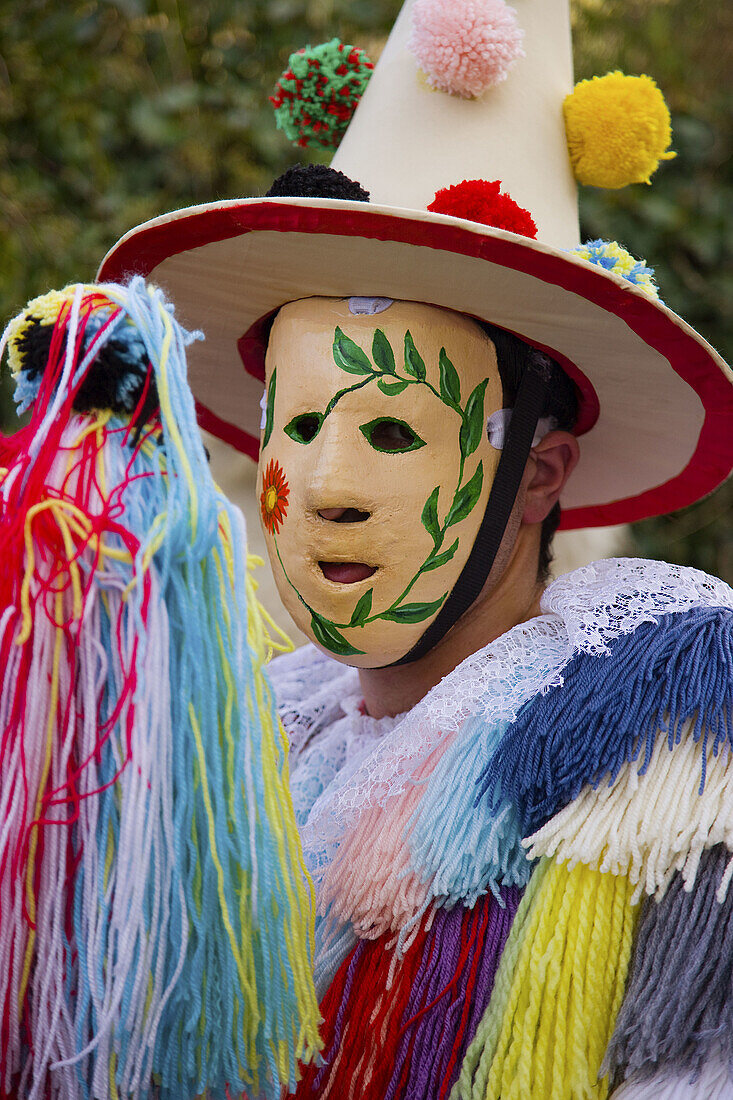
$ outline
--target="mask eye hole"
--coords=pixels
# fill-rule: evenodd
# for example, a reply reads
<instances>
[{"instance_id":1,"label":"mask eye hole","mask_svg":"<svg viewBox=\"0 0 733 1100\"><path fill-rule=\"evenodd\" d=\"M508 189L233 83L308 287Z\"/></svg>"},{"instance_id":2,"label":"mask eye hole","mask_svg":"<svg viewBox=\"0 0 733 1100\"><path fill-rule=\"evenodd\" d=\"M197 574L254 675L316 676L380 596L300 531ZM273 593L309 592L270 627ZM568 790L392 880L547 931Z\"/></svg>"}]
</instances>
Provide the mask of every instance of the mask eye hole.
<instances>
[{"instance_id":1,"label":"mask eye hole","mask_svg":"<svg viewBox=\"0 0 733 1100\"><path fill-rule=\"evenodd\" d=\"M372 447L378 451L388 453L399 453L416 450L426 445L423 439L404 421L392 418L382 417L360 426L360 430Z\"/></svg>"},{"instance_id":2,"label":"mask eye hole","mask_svg":"<svg viewBox=\"0 0 733 1100\"><path fill-rule=\"evenodd\" d=\"M323 415L315 412L300 414L292 419L284 428L285 433L294 440L302 444L308 444L315 438L320 430L323 420Z\"/></svg>"}]
</instances>

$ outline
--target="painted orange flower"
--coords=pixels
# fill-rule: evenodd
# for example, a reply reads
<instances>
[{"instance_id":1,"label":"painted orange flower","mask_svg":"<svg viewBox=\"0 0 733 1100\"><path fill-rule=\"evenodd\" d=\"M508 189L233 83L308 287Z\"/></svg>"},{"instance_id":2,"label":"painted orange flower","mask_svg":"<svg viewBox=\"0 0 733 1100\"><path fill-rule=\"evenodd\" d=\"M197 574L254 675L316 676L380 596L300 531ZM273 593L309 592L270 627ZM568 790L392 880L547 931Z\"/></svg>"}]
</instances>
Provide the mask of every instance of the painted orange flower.
<instances>
[{"instance_id":1,"label":"painted orange flower","mask_svg":"<svg viewBox=\"0 0 733 1100\"><path fill-rule=\"evenodd\" d=\"M280 525L286 516L289 493L289 487L279 463L271 459L262 478L261 512L264 525L270 534L279 534Z\"/></svg>"}]
</instances>

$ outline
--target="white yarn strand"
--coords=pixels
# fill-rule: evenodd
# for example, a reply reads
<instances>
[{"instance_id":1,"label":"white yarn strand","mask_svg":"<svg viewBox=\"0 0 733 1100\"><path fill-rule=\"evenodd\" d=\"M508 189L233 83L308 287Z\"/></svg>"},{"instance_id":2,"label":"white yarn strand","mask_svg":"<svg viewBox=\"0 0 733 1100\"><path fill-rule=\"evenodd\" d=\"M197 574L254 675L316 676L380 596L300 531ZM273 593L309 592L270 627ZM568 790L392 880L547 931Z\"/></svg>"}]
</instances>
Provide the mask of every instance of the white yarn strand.
<instances>
[{"instance_id":1,"label":"white yarn strand","mask_svg":"<svg viewBox=\"0 0 733 1100\"><path fill-rule=\"evenodd\" d=\"M689 1071L667 1070L662 1069L651 1077L639 1078L631 1077L611 1093L612 1100L733 1100L733 1083L727 1061L721 1057L708 1062L697 1077Z\"/></svg>"}]
</instances>

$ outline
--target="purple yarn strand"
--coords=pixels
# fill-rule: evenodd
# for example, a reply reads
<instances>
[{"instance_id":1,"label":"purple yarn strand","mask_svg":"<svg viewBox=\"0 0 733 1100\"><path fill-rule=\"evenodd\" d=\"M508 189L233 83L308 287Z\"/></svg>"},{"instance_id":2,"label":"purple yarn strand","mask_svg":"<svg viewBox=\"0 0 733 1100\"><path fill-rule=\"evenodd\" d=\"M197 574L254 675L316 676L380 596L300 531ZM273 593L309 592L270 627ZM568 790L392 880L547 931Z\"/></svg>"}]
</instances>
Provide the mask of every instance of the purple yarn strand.
<instances>
[{"instance_id":1,"label":"purple yarn strand","mask_svg":"<svg viewBox=\"0 0 733 1100\"><path fill-rule=\"evenodd\" d=\"M461 906L437 911L423 949L423 957L401 1025L405 1030L399 1045L385 1100L434 1100L444 1083L453 1049L459 1042L459 1052L454 1064L449 1088L457 1079L466 1050L487 1007L500 957L523 892L516 887L502 888L502 908L491 894L482 896L471 911ZM488 906L488 923L482 940L476 941L455 984L448 988L455 977L461 950L461 934L465 921L467 942L480 924L484 908ZM479 965L470 995L470 1007L462 1035L458 1036L475 952L479 952ZM409 1062L406 1080L398 1093L408 1056ZM429 1005L433 1006L412 1023L408 1022Z\"/></svg>"}]
</instances>

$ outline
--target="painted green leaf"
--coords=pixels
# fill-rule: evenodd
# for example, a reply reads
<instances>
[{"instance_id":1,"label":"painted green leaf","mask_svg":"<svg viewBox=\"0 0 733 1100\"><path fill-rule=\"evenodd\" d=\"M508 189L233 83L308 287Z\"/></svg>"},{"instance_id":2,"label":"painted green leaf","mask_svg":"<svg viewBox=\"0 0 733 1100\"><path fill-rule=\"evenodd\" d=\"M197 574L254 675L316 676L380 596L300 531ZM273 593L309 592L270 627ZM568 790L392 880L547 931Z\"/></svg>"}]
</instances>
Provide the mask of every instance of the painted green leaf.
<instances>
[{"instance_id":1,"label":"painted green leaf","mask_svg":"<svg viewBox=\"0 0 733 1100\"><path fill-rule=\"evenodd\" d=\"M373 593L373 589L369 589L359 600L352 615L349 625L351 627L363 626L371 610Z\"/></svg>"},{"instance_id":2,"label":"painted green leaf","mask_svg":"<svg viewBox=\"0 0 733 1100\"><path fill-rule=\"evenodd\" d=\"M440 388L441 396L445 402L456 408L460 407L461 393L460 380L457 371L443 348L441 348L439 359L440 373Z\"/></svg>"},{"instance_id":3,"label":"painted green leaf","mask_svg":"<svg viewBox=\"0 0 733 1100\"><path fill-rule=\"evenodd\" d=\"M426 572L440 567L452 559L459 545L459 540L455 540L453 544L445 551L441 553L437 553L438 546L422 567L422 572Z\"/></svg>"},{"instance_id":4,"label":"painted green leaf","mask_svg":"<svg viewBox=\"0 0 733 1100\"><path fill-rule=\"evenodd\" d=\"M388 339L385 334L381 329L376 329L374 333L372 345L372 354L375 365L382 371L395 375L396 370L394 354Z\"/></svg>"},{"instance_id":5,"label":"painted green leaf","mask_svg":"<svg viewBox=\"0 0 733 1100\"><path fill-rule=\"evenodd\" d=\"M424 506L421 517L422 522L436 544L436 548L440 545L443 536L439 524L437 509L439 490L439 486L436 486L430 495Z\"/></svg>"},{"instance_id":6,"label":"painted green leaf","mask_svg":"<svg viewBox=\"0 0 733 1100\"><path fill-rule=\"evenodd\" d=\"M338 367L351 374L363 375L373 373L373 368L365 352L352 340L343 333L339 326L336 327L333 345L333 357Z\"/></svg>"},{"instance_id":7,"label":"painted green leaf","mask_svg":"<svg viewBox=\"0 0 733 1100\"><path fill-rule=\"evenodd\" d=\"M446 519L446 528L459 522L467 517L475 505L480 495L483 483L483 465L480 461L474 474L468 482L456 492L453 503Z\"/></svg>"},{"instance_id":8,"label":"painted green leaf","mask_svg":"<svg viewBox=\"0 0 733 1100\"><path fill-rule=\"evenodd\" d=\"M265 424L263 440L263 448L267 446L272 433L274 418L274 407L276 387L276 369L274 369L268 386L267 395Z\"/></svg>"},{"instance_id":9,"label":"painted green leaf","mask_svg":"<svg viewBox=\"0 0 733 1100\"><path fill-rule=\"evenodd\" d=\"M341 656L347 656L360 654L364 652L351 645L332 623L316 613L312 611L311 627L315 639L326 649Z\"/></svg>"},{"instance_id":10,"label":"painted green leaf","mask_svg":"<svg viewBox=\"0 0 733 1100\"><path fill-rule=\"evenodd\" d=\"M413 377L423 381L426 377L426 368L423 360L416 348L409 329L405 334L404 343L404 349L405 371Z\"/></svg>"},{"instance_id":11,"label":"painted green leaf","mask_svg":"<svg viewBox=\"0 0 733 1100\"><path fill-rule=\"evenodd\" d=\"M392 383L380 378L377 383L378 388L384 393L389 396L396 395L400 393L407 388L408 383L403 381L397 381Z\"/></svg>"},{"instance_id":12,"label":"painted green leaf","mask_svg":"<svg viewBox=\"0 0 733 1100\"><path fill-rule=\"evenodd\" d=\"M460 432L460 442L461 452L464 458L470 456L476 449L481 441L484 430L484 397L488 379L478 384L469 397L464 415L464 419Z\"/></svg>"},{"instance_id":13,"label":"painted green leaf","mask_svg":"<svg viewBox=\"0 0 733 1100\"><path fill-rule=\"evenodd\" d=\"M382 613L381 618L387 620L402 623L418 623L428 618L438 611L447 596L446 593L436 601L405 604L401 606Z\"/></svg>"}]
</instances>

